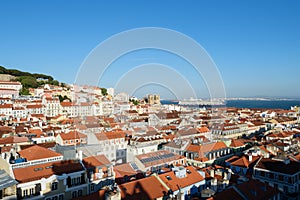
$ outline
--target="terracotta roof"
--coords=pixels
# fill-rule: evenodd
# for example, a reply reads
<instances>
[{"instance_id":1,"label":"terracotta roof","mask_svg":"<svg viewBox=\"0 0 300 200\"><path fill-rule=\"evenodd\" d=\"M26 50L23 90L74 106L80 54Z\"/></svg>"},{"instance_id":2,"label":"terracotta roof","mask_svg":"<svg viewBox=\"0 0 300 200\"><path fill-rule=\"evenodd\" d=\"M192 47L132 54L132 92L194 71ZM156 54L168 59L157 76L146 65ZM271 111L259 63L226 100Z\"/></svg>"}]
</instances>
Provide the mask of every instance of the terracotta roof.
<instances>
[{"instance_id":1,"label":"terracotta roof","mask_svg":"<svg viewBox=\"0 0 300 200\"><path fill-rule=\"evenodd\" d=\"M231 142L230 147L236 147L234 148L241 147L245 146L245 142L244 144L243 140L239 139L231 139Z\"/></svg>"},{"instance_id":2,"label":"terracotta roof","mask_svg":"<svg viewBox=\"0 0 300 200\"><path fill-rule=\"evenodd\" d=\"M35 104L31 105L28 105L26 106L28 110L29 109L41 108L44 106L41 104Z\"/></svg>"},{"instance_id":3,"label":"terracotta roof","mask_svg":"<svg viewBox=\"0 0 300 200\"><path fill-rule=\"evenodd\" d=\"M291 175L299 172L300 167L300 163L296 161L292 160L291 159L289 164L285 164L283 161L269 158L263 158L257 163L256 168L259 168L268 170L285 174L289 174Z\"/></svg>"},{"instance_id":4,"label":"terracotta roof","mask_svg":"<svg viewBox=\"0 0 300 200\"><path fill-rule=\"evenodd\" d=\"M272 133L268 135L267 136L267 137L282 138L290 137L295 133L291 132L281 132L279 133Z\"/></svg>"},{"instance_id":5,"label":"terracotta roof","mask_svg":"<svg viewBox=\"0 0 300 200\"><path fill-rule=\"evenodd\" d=\"M278 194L278 191L272 187L271 187L267 184L261 182L257 180L250 180L248 181L236 186L237 190L238 190L249 200L258 200L271 199L276 195Z\"/></svg>"},{"instance_id":6,"label":"terracotta roof","mask_svg":"<svg viewBox=\"0 0 300 200\"><path fill-rule=\"evenodd\" d=\"M43 147L36 145L25 149L18 152L19 154L22 158L26 158L27 161L37 160L42 159L54 157L62 156L62 155L58 153Z\"/></svg>"},{"instance_id":7,"label":"terracotta roof","mask_svg":"<svg viewBox=\"0 0 300 200\"><path fill-rule=\"evenodd\" d=\"M186 150L192 152L198 153L198 157L201 158L205 157L205 154L211 151L219 150L220 149L227 148L227 147L224 142L221 142L217 141L219 142L208 143L200 145L197 145L191 144L188 146L187 146Z\"/></svg>"},{"instance_id":8,"label":"terracotta roof","mask_svg":"<svg viewBox=\"0 0 300 200\"><path fill-rule=\"evenodd\" d=\"M244 154L243 156L232 162L231 161L231 165L236 166L242 167L245 168L249 168L249 166L253 166L258 160L261 157L257 156L252 156L252 160L250 161L248 156L247 158Z\"/></svg>"},{"instance_id":9,"label":"terracotta roof","mask_svg":"<svg viewBox=\"0 0 300 200\"><path fill-rule=\"evenodd\" d=\"M209 132L209 129L206 127L200 127L202 128L198 128L198 130L200 133L204 133Z\"/></svg>"},{"instance_id":10,"label":"terracotta roof","mask_svg":"<svg viewBox=\"0 0 300 200\"><path fill-rule=\"evenodd\" d=\"M132 167L129 163L124 163L126 164L123 164L115 166L114 167L115 174L116 178L124 177L125 176L129 176L136 175L137 173Z\"/></svg>"},{"instance_id":11,"label":"terracotta roof","mask_svg":"<svg viewBox=\"0 0 300 200\"><path fill-rule=\"evenodd\" d=\"M60 103L62 107L69 107L74 106L76 105L72 102L62 102Z\"/></svg>"},{"instance_id":12,"label":"terracotta roof","mask_svg":"<svg viewBox=\"0 0 300 200\"><path fill-rule=\"evenodd\" d=\"M42 130L41 128L31 128L27 131L31 134L34 134L38 137L45 136L45 134Z\"/></svg>"},{"instance_id":13,"label":"terracotta roof","mask_svg":"<svg viewBox=\"0 0 300 200\"><path fill-rule=\"evenodd\" d=\"M0 142L1 146L3 144L9 144L22 143L29 142L29 139L27 137L23 137L11 136L12 137L0 138Z\"/></svg>"},{"instance_id":14,"label":"terracotta roof","mask_svg":"<svg viewBox=\"0 0 300 200\"><path fill-rule=\"evenodd\" d=\"M10 152L13 147L11 146L2 146L4 147L0 147L0 153L9 152Z\"/></svg>"},{"instance_id":15,"label":"terracotta roof","mask_svg":"<svg viewBox=\"0 0 300 200\"><path fill-rule=\"evenodd\" d=\"M149 200L156 199L163 197L164 195L168 193L168 191L160 182L156 177L152 176L149 177L130 182L119 185L119 186L121 193L121 198L124 199L130 200L145 199Z\"/></svg>"},{"instance_id":16,"label":"terracotta roof","mask_svg":"<svg viewBox=\"0 0 300 200\"><path fill-rule=\"evenodd\" d=\"M216 200L223 200L227 199L240 200L244 200L244 198L236 191L232 188L228 188L230 189L227 189L223 191L218 193L211 198L209 199Z\"/></svg>"},{"instance_id":17,"label":"terracotta roof","mask_svg":"<svg viewBox=\"0 0 300 200\"><path fill-rule=\"evenodd\" d=\"M0 109L3 108L13 108L13 104L0 104Z\"/></svg>"},{"instance_id":18,"label":"terracotta roof","mask_svg":"<svg viewBox=\"0 0 300 200\"><path fill-rule=\"evenodd\" d=\"M37 165L30 166L22 168L17 168L13 169L13 172L16 180L21 183L29 182L37 180L39 180L42 178L47 178L55 174L56 175L61 175L65 173L67 174L70 173L84 170L84 169L80 162L72 160L68 160L70 161L64 161L54 162Z\"/></svg>"},{"instance_id":19,"label":"terracotta roof","mask_svg":"<svg viewBox=\"0 0 300 200\"><path fill-rule=\"evenodd\" d=\"M86 135L81 133L77 131L71 131L67 133L61 133L59 134L63 140L72 140L82 138L87 138L87 137Z\"/></svg>"},{"instance_id":20,"label":"terracotta roof","mask_svg":"<svg viewBox=\"0 0 300 200\"><path fill-rule=\"evenodd\" d=\"M51 148L55 147L56 143L57 142L48 142L46 143L31 144L25 145L20 145L21 150L23 150L30 147L35 146L35 145L43 147L48 149Z\"/></svg>"},{"instance_id":21,"label":"terracotta roof","mask_svg":"<svg viewBox=\"0 0 300 200\"><path fill-rule=\"evenodd\" d=\"M12 132L13 130L11 126L0 126L0 134L6 134Z\"/></svg>"},{"instance_id":22,"label":"terracotta roof","mask_svg":"<svg viewBox=\"0 0 300 200\"><path fill-rule=\"evenodd\" d=\"M103 132L95 134L95 135L97 138L97 139L101 141L102 140L108 140L120 138L125 138L126 134L124 131L111 131L109 132Z\"/></svg>"},{"instance_id":23,"label":"terracotta roof","mask_svg":"<svg viewBox=\"0 0 300 200\"><path fill-rule=\"evenodd\" d=\"M83 163L87 168L91 168L101 166L108 165L112 165L110 161L103 155L96 155L98 156L94 156L88 157L83 159Z\"/></svg>"},{"instance_id":24,"label":"terracotta roof","mask_svg":"<svg viewBox=\"0 0 300 200\"><path fill-rule=\"evenodd\" d=\"M185 177L179 178L176 176L174 171L169 172L159 175L160 179L173 191L176 191L180 189L181 188L185 188L185 187L193 185L199 182L204 180L204 177L201 176L194 167L190 166L186 167L185 170L187 170L186 175Z\"/></svg>"},{"instance_id":25,"label":"terracotta roof","mask_svg":"<svg viewBox=\"0 0 300 200\"><path fill-rule=\"evenodd\" d=\"M176 126L172 125L167 125L169 126L165 126L161 127L161 130L175 130L178 128Z\"/></svg>"}]
</instances>

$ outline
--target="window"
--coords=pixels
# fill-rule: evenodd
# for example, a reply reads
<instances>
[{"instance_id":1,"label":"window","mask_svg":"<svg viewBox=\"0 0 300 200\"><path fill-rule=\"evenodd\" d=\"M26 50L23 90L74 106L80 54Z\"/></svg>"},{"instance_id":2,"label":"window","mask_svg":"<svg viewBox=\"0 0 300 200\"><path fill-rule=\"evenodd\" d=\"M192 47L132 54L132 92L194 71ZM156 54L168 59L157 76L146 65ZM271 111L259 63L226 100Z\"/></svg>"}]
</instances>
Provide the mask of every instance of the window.
<instances>
[{"instance_id":1,"label":"window","mask_svg":"<svg viewBox=\"0 0 300 200\"><path fill-rule=\"evenodd\" d=\"M27 190L23 190L23 196L28 196L28 190L26 189Z\"/></svg>"},{"instance_id":2,"label":"window","mask_svg":"<svg viewBox=\"0 0 300 200\"><path fill-rule=\"evenodd\" d=\"M34 193L34 188L30 188L30 192L29 190L30 195L33 195Z\"/></svg>"},{"instance_id":3,"label":"window","mask_svg":"<svg viewBox=\"0 0 300 200\"><path fill-rule=\"evenodd\" d=\"M78 197L81 197L82 195L82 190L78 190Z\"/></svg>"},{"instance_id":4,"label":"window","mask_svg":"<svg viewBox=\"0 0 300 200\"><path fill-rule=\"evenodd\" d=\"M53 190L57 190L58 188L58 183L57 182L53 182L51 186L52 191Z\"/></svg>"},{"instance_id":5,"label":"window","mask_svg":"<svg viewBox=\"0 0 300 200\"><path fill-rule=\"evenodd\" d=\"M286 186L284 186L283 189L286 194L288 191L288 187Z\"/></svg>"},{"instance_id":6,"label":"window","mask_svg":"<svg viewBox=\"0 0 300 200\"><path fill-rule=\"evenodd\" d=\"M72 198L76 198L77 196L77 191L73 191L72 194Z\"/></svg>"},{"instance_id":7,"label":"window","mask_svg":"<svg viewBox=\"0 0 300 200\"><path fill-rule=\"evenodd\" d=\"M62 195L59 195L59 200L63 200L64 199L64 195L60 194Z\"/></svg>"}]
</instances>

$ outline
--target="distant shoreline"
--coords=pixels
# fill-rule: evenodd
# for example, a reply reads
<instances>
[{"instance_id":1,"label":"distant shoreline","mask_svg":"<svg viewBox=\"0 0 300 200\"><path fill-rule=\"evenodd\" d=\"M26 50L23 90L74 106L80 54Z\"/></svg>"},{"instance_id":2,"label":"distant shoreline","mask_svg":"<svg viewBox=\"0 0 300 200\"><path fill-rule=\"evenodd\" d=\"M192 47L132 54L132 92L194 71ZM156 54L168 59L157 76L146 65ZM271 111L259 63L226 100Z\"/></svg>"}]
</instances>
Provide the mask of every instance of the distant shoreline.
<instances>
[{"instance_id":1,"label":"distant shoreline","mask_svg":"<svg viewBox=\"0 0 300 200\"><path fill-rule=\"evenodd\" d=\"M246 108L250 108L273 109L284 109L288 110L291 109L291 106L300 106L300 99L298 100L294 100L290 99L286 100L282 99L278 99L274 100L270 99L266 100L249 99L245 99L239 100L241 99L237 99L233 100L226 100L225 106L227 107ZM175 104L173 105L178 105L178 102L180 101L174 100L161 100L161 104L166 105Z\"/></svg>"}]
</instances>

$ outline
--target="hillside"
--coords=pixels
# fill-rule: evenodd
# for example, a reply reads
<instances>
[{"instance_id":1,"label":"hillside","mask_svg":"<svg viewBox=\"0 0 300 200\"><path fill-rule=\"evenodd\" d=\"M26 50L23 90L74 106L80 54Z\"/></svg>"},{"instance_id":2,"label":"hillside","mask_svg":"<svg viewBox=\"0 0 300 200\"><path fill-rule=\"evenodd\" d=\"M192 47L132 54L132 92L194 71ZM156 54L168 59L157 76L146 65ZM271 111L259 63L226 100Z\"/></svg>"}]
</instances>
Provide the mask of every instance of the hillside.
<instances>
[{"instance_id":1,"label":"hillside","mask_svg":"<svg viewBox=\"0 0 300 200\"><path fill-rule=\"evenodd\" d=\"M53 79L53 77L48 75L35 73L24 72L19 70L13 69L8 69L2 66L0 66L0 80L6 81L11 80L20 81L23 87L22 91L20 91L20 94L25 95L29 94L28 88L36 88L40 86L42 86L46 84L55 85L59 85L64 84L59 82L59 81Z\"/></svg>"},{"instance_id":2,"label":"hillside","mask_svg":"<svg viewBox=\"0 0 300 200\"><path fill-rule=\"evenodd\" d=\"M8 74L0 74L0 81L11 81L16 79L16 77Z\"/></svg>"}]
</instances>

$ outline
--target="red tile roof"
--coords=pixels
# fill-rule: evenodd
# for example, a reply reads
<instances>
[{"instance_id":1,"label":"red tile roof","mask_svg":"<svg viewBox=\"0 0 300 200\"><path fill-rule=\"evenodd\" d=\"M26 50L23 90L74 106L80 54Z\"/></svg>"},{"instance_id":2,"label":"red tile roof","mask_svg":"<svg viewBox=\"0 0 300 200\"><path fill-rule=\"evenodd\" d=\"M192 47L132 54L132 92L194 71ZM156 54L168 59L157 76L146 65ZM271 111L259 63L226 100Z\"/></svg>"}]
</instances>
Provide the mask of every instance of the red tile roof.
<instances>
[{"instance_id":1,"label":"red tile roof","mask_svg":"<svg viewBox=\"0 0 300 200\"><path fill-rule=\"evenodd\" d=\"M159 178L173 191L179 190L181 188L185 188L185 187L193 185L199 182L204 180L205 177L202 177L193 166L189 166L185 168L187 169L186 170L190 172L186 172L186 177L180 178L179 178L175 175L174 171L169 172L159 175Z\"/></svg>"},{"instance_id":2,"label":"red tile roof","mask_svg":"<svg viewBox=\"0 0 300 200\"><path fill-rule=\"evenodd\" d=\"M67 133L61 133L59 134L63 140L72 140L82 138L87 138L87 137L86 135L81 133L77 131L71 131Z\"/></svg>"},{"instance_id":3,"label":"red tile roof","mask_svg":"<svg viewBox=\"0 0 300 200\"><path fill-rule=\"evenodd\" d=\"M221 142L217 141L219 142L208 143L200 145L197 145L191 144L188 146L187 146L186 150L192 152L198 153L199 157L198 155L199 158L204 158L206 153L224 148L228 148L227 147L224 142Z\"/></svg>"},{"instance_id":4,"label":"red tile roof","mask_svg":"<svg viewBox=\"0 0 300 200\"><path fill-rule=\"evenodd\" d=\"M249 200L256 200L273 199L273 198L277 193L278 195L278 191L272 187L271 187L267 184L261 182L257 180L250 180L248 181L243 183L235 187Z\"/></svg>"},{"instance_id":5,"label":"red tile roof","mask_svg":"<svg viewBox=\"0 0 300 200\"><path fill-rule=\"evenodd\" d=\"M27 161L37 160L42 159L55 157L62 156L62 155L58 153L43 147L36 145L25 149L18 152L19 154L22 158L26 158Z\"/></svg>"},{"instance_id":6,"label":"red tile roof","mask_svg":"<svg viewBox=\"0 0 300 200\"><path fill-rule=\"evenodd\" d=\"M0 104L0 109L3 108L13 108L13 104Z\"/></svg>"},{"instance_id":7,"label":"red tile roof","mask_svg":"<svg viewBox=\"0 0 300 200\"><path fill-rule=\"evenodd\" d=\"M62 102L60 103L62 107L68 107L75 106L75 103L71 102Z\"/></svg>"},{"instance_id":8,"label":"red tile roof","mask_svg":"<svg viewBox=\"0 0 300 200\"><path fill-rule=\"evenodd\" d=\"M204 133L209 132L209 129L206 127L200 127L202 128L198 128L198 130L200 133Z\"/></svg>"},{"instance_id":9,"label":"red tile roof","mask_svg":"<svg viewBox=\"0 0 300 200\"><path fill-rule=\"evenodd\" d=\"M119 187L121 191L121 198L124 199L130 200L147 199L155 199L163 197L164 195L168 193L168 191L160 182L156 177L152 176L149 177L130 182L119 185Z\"/></svg>"},{"instance_id":10,"label":"red tile roof","mask_svg":"<svg viewBox=\"0 0 300 200\"><path fill-rule=\"evenodd\" d=\"M95 134L98 140L108 140L120 138L125 138L126 134L124 131L111 131L109 132L103 132Z\"/></svg>"},{"instance_id":11,"label":"red tile roof","mask_svg":"<svg viewBox=\"0 0 300 200\"><path fill-rule=\"evenodd\" d=\"M116 175L116 178L124 177L125 176L129 176L136 175L137 173L132 167L129 163L124 163L126 164L122 164L120 165L114 166L114 170Z\"/></svg>"},{"instance_id":12,"label":"red tile roof","mask_svg":"<svg viewBox=\"0 0 300 200\"><path fill-rule=\"evenodd\" d=\"M231 142L230 147L235 147L233 148L242 147L246 145L243 141L244 140L238 139L232 139Z\"/></svg>"},{"instance_id":13,"label":"red tile roof","mask_svg":"<svg viewBox=\"0 0 300 200\"><path fill-rule=\"evenodd\" d=\"M92 167L90 168L106 165L112 165L112 163L105 157L107 156L101 155L96 155L98 156L94 156L88 157L83 159L83 164L88 168Z\"/></svg>"},{"instance_id":14,"label":"red tile roof","mask_svg":"<svg viewBox=\"0 0 300 200\"><path fill-rule=\"evenodd\" d=\"M289 174L292 175L298 173L300 168L300 163L296 161L292 160L291 159L289 164L285 164L282 160L273 159L269 158L263 158L257 163L256 168L259 168L268 170L285 174Z\"/></svg>"},{"instance_id":15,"label":"red tile roof","mask_svg":"<svg viewBox=\"0 0 300 200\"><path fill-rule=\"evenodd\" d=\"M65 173L67 174L70 173L84 170L83 166L77 161L70 160L68 161L62 161L43 164L30 166L22 168L17 168L13 169L13 172L16 180L21 183L29 182L37 180L39 180L42 178L47 178L55 174L56 175L61 175Z\"/></svg>"},{"instance_id":16,"label":"red tile roof","mask_svg":"<svg viewBox=\"0 0 300 200\"><path fill-rule=\"evenodd\" d=\"M231 165L236 166L242 167L245 168L249 168L249 166L253 166L258 160L261 157L257 156L252 156L252 160L250 161L248 156L247 158L244 154L243 156L232 162L231 161Z\"/></svg>"},{"instance_id":17,"label":"red tile roof","mask_svg":"<svg viewBox=\"0 0 300 200\"><path fill-rule=\"evenodd\" d=\"M243 200L245 199L241 196L240 195L237 191L234 190L236 189L230 188L228 189L223 191L216 194L214 197L210 198L210 200L225 200L229 199L236 200Z\"/></svg>"},{"instance_id":18,"label":"red tile roof","mask_svg":"<svg viewBox=\"0 0 300 200\"><path fill-rule=\"evenodd\" d=\"M28 105L27 106L26 105L27 109L32 109L41 108L44 106L41 104L35 104L33 105Z\"/></svg>"},{"instance_id":19,"label":"red tile roof","mask_svg":"<svg viewBox=\"0 0 300 200\"><path fill-rule=\"evenodd\" d=\"M12 137L0 138L0 145L10 144L23 143L29 142L29 139L27 137L23 137L11 136Z\"/></svg>"}]
</instances>

